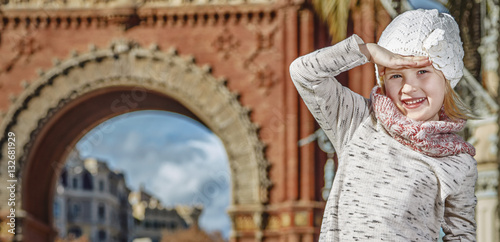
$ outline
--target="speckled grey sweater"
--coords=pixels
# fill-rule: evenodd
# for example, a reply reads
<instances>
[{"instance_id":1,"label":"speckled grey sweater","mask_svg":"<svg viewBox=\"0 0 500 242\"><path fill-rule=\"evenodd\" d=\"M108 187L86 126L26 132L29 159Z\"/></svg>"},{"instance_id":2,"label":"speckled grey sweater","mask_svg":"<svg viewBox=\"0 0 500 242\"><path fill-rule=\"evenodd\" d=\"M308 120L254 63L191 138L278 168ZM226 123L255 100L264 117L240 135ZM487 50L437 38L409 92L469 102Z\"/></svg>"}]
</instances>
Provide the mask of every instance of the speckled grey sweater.
<instances>
[{"instance_id":1,"label":"speckled grey sweater","mask_svg":"<svg viewBox=\"0 0 500 242\"><path fill-rule=\"evenodd\" d=\"M372 102L342 86L334 77L340 73L367 62L366 57L358 50L358 44L363 42L358 36L353 36L335 45L322 49L296 59L290 66L290 74L299 93L315 118L327 135L338 153L339 165L325 209L321 230L320 241L438 241L440 226L445 233L443 241L475 241L475 227L474 212L476 201L474 190L477 174L476 160L468 154L461 154L438 158L427 156L415 151L392 138L375 117L370 107Z\"/></svg>"}]
</instances>

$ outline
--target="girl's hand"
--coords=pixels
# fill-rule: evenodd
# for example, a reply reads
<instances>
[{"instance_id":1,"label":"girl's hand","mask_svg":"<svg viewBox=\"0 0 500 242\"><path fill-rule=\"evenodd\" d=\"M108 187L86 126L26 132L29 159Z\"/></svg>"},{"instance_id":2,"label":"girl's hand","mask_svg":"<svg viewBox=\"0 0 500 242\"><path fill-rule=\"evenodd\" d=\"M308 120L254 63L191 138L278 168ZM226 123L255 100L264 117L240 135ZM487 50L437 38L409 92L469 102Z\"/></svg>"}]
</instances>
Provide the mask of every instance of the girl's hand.
<instances>
[{"instance_id":1,"label":"girl's hand","mask_svg":"<svg viewBox=\"0 0 500 242\"><path fill-rule=\"evenodd\" d=\"M385 75L385 68L397 69L406 68L415 68L427 66L432 64L428 57L422 56L405 56L394 53L376 44L372 43L365 44L360 44L359 46L360 50L369 60L377 65L379 71L379 75Z\"/></svg>"}]
</instances>

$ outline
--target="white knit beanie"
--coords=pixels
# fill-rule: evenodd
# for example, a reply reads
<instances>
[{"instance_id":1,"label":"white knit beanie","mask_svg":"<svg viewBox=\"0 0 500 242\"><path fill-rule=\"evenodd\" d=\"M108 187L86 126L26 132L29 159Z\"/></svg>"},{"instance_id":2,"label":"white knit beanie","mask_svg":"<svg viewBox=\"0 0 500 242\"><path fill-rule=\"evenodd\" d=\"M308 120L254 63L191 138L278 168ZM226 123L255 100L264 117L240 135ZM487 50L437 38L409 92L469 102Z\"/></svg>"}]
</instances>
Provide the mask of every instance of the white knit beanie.
<instances>
[{"instance_id":1,"label":"white knit beanie","mask_svg":"<svg viewBox=\"0 0 500 242\"><path fill-rule=\"evenodd\" d=\"M439 13L436 9L428 10L419 9L405 12L395 18L386 28L383 32L377 44L395 53L402 55L423 56L429 56L433 66L444 74L445 78L449 80L452 87L454 88L463 75L463 70L464 66L463 61L464 53L460 36L458 25L451 15L444 13ZM376 74L379 86L380 84L378 70L376 68Z\"/></svg>"}]
</instances>

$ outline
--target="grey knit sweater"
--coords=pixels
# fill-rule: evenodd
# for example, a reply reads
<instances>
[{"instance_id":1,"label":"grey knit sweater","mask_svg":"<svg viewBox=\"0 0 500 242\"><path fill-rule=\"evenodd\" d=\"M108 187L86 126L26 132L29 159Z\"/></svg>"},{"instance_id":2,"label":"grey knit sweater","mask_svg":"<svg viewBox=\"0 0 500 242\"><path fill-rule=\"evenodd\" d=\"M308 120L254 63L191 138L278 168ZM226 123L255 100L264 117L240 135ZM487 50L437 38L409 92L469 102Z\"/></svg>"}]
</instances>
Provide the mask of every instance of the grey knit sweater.
<instances>
[{"instance_id":1,"label":"grey knit sweater","mask_svg":"<svg viewBox=\"0 0 500 242\"><path fill-rule=\"evenodd\" d=\"M315 118L325 132L336 149L339 159L339 165L325 209L321 230L320 241L438 241L440 227L445 232L444 241L475 241L476 228L474 219L476 200L474 189L477 178L476 160L467 153L437 158L424 155L400 143L389 135L373 114L370 101L342 86L334 77L342 72L366 63L368 59L359 51L358 44L363 41L355 35L335 45L321 49L296 59L290 66L290 74L299 93Z\"/></svg>"}]
</instances>

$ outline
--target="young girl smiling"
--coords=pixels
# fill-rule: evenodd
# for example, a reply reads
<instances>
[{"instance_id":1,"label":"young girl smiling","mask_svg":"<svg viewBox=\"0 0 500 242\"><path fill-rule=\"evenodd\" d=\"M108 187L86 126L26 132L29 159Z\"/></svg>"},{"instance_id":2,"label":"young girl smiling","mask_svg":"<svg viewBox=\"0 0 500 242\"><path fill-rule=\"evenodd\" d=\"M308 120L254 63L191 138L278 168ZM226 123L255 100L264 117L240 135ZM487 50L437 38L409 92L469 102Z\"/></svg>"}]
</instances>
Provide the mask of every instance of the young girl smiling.
<instances>
[{"instance_id":1,"label":"young girl smiling","mask_svg":"<svg viewBox=\"0 0 500 242\"><path fill-rule=\"evenodd\" d=\"M395 18L383 32L378 44L363 42L356 34L333 46L318 50L295 60L290 67L290 73L296 87L304 101L334 146L339 156L339 165L326 206L319 241L437 241L441 227L445 234L443 241L475 241L475 229L474 212L476 201L474 190L477 174L474 148L455 133L464 128L466 119L472 117L463 106L453 88L463 76L463 50L457 24L450 15L439 13L435 10L416 10L406 12ZM340 73L368 62L376 64L378 85L374 87L369 100L342 86L334 77Z\"/></svg>"}]
</instances>

